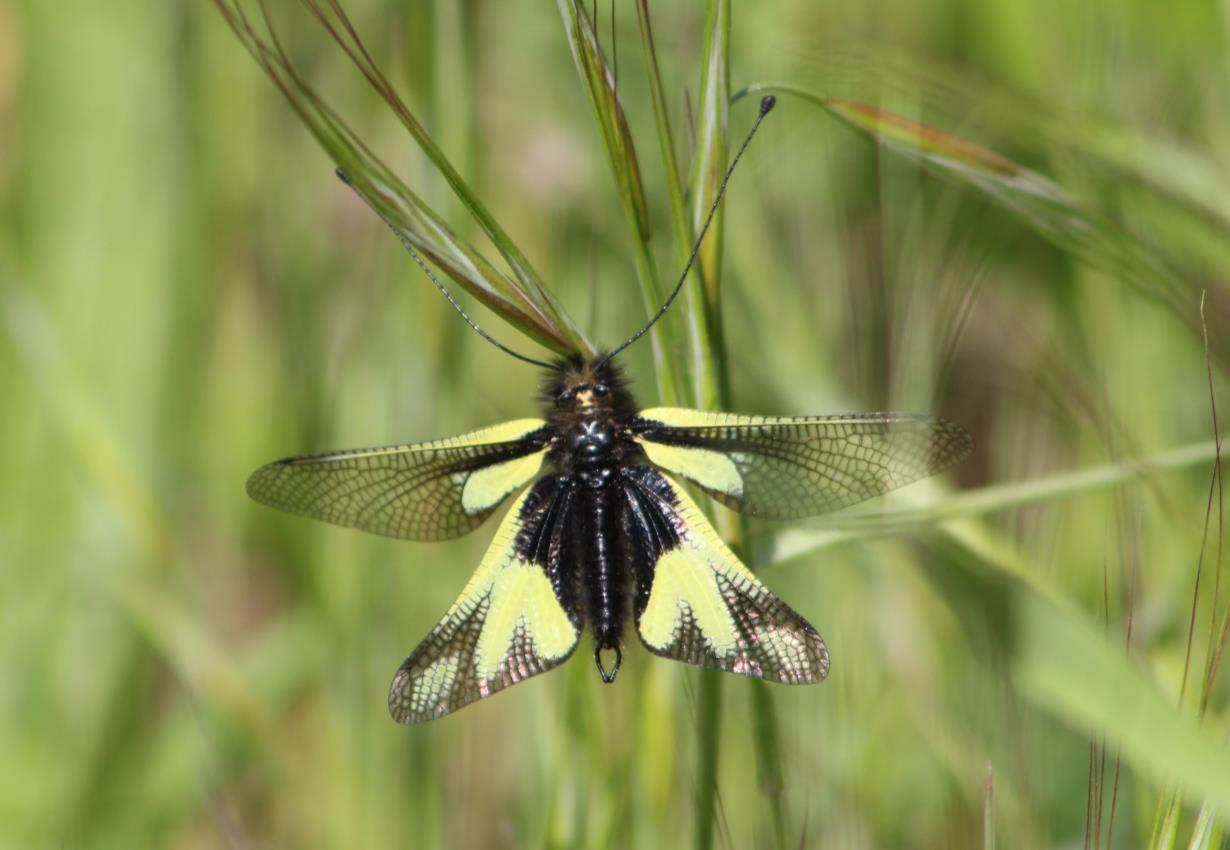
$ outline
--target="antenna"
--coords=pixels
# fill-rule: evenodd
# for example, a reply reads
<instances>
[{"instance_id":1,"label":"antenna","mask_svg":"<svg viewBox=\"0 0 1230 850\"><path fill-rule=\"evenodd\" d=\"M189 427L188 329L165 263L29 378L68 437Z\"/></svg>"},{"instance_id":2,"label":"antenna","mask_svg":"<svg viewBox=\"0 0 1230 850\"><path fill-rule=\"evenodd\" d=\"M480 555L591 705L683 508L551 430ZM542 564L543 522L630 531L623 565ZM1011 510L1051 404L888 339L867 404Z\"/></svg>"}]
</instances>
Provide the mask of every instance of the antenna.
<instances>
[{"instance_id":1,"label":"antenna","mask_svg":"<svg viewBox=\"0 0 1230 850\"><path fill-rule=\"evenodd\" d=\"M394 225L355 185L343 169L337 168L336 176L355 193L391 230L424 273L472 329L488 342L516 359L535 365L552 369L552 364L532 358L514 351L495 339L480 327L466 312L450 292L437 278L408 239Z\"/></svg>"},{"instance_id":2,"label":"antenna","mask_svg":"<svg viewBox=\"0 0 1230 850\"><path fill-rule=\"evenodd\" d=\"M775 107L776 99L773 95L767 95L761 101L758 115L751 129L729 165L721 184L678 282L669 296L655 315L625 342L610 352L594 368L602 366L645 334L666 312L676 298L688 276L698 256L700 247L712 222L730 179L736 166L765 117Z\"/></svg>"}]
</instances>

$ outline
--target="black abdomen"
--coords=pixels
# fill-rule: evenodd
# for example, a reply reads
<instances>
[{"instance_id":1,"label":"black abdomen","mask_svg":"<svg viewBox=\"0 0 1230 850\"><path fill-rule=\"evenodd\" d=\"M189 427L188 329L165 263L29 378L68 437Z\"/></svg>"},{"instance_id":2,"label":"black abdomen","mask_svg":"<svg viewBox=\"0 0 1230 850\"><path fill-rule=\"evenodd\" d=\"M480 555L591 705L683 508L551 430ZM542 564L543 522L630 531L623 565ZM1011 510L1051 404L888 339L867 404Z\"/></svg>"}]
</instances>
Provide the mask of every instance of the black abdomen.
<instances>
[{"instance_id":1,"label":"black abdomen","mask_svg":"<svg viewBox=\"0 0 1230 850\"><path fill-rule=\"evenodd\" d=\"M580 515L583 523L580 537L584 542L580 573L589 616L594 630L597 649L618 649L627 609L628 579L625 554L619 540L616 493L613 487L582 487Z\"/></svg>"}]
</instances>

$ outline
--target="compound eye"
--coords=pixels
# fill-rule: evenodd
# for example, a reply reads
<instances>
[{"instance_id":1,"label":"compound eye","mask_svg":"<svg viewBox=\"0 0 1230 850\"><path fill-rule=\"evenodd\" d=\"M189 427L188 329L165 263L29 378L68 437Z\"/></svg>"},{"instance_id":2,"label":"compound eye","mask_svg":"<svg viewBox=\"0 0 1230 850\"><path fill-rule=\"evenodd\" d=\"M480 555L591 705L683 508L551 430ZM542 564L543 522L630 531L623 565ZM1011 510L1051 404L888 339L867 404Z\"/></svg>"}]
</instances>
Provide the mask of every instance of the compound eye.
<instances>
[{"instance_id":1,"label":"compound eye","mask_svg":"<svg viewBox=\"0 0 1230 850\"><path fill-rule=\"evenodd\" d=\"M594 394L601 397L607 395L609 391L607 386L602 384L596 384L592 387Z\"/></svg>"}]
</instances>

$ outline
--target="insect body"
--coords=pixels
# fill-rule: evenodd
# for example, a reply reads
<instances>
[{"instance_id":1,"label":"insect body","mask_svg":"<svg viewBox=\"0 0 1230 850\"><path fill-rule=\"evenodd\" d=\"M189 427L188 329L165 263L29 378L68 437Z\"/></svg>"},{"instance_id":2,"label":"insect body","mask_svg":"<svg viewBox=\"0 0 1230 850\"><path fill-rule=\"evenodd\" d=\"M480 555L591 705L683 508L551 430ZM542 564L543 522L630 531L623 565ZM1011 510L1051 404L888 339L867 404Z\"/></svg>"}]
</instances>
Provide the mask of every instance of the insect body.
<instances>
[{"instance_id":1,"label":"insect body","mask_svg":"<svg viewBox=\"0 0 1230 850\"><path fill-rule=\"evenodd\" d=\"M573 654L587 623L593 634L595 661L604 682L616 679L626 624L631 620L649 652L684 662L783 683L817 683L829 672L829 653L816 629L767 589L728 549L682 485L685 478L731 508L753 516L780 520L811 515L856 503L941 470L967 454L972 442L964 430L942 419L908 414L868 414L790 419L736 416L676 408L638 409L614 361L591 363L577 359L561 362L550 371L544 394L545 418L519 420L439 442L291 458L262 467L249 479L248 492L257 500L289 511L386 535L418 540L441 540L465 534L487 518L506 497L523 487L473 577L444 618L400 667L390 691L390 711L399 722L430 720L557 665Z\"/></svg>"},{"instance_id":2,"label":"insect body","mask_svg":"<svg viewBox=\"0 0 1230 850\"><path fill-rule=\"evenodd\" d=\"M402 664L390 688L389 705L394 719L408 724L434 719L559 664L574 652L587 624L593 634L595 663L604 682L615 681L627 624L631 621L649 652L679 661L782 683L819 683L829 672L829 653L818 631L765 587L723 542L681 483L690 482L737 512L769 519L803 518L851 505L945 469L968 453L973 442L962 428L939 418L914 414L858 414L805 418L750 417L677 408L638 409L613 356L643 336L666 311L685 282L733 170L774 100L766 97L752 130L733 159L681 276L655 317L611 353L594 360L576 356L550 364L516 353L495 340L469 318L407 240L402 242L424 272L479 334L512 356L547 368L543 419L522 419L436 442L288 458L262 467L247 481L250 496L276 508L380 534L419 541L440 541L466 534L488 518L507 497L518 493L478 568L442 620Z\"/></svg>"}]
</instances>

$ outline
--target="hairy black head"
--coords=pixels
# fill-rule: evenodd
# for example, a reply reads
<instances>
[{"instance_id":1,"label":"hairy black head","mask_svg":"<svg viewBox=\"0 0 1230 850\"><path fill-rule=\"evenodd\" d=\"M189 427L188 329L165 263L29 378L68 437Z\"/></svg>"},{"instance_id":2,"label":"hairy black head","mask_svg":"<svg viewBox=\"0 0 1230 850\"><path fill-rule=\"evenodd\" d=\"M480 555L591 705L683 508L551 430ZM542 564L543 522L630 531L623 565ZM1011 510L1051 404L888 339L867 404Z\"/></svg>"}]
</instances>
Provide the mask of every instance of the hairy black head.
<instances>
[{"instance_id":1,"label":"hairy black head","mask_svg":"<svg viewBox=\"0 0 1230 850\"><path fill-rule=\"evenodd\" d=\"M628 388L629 382L619 364L614 360L606 360L600 355L592 360L574 356L558 359L545 374L540 396L548 422L559 427L569 427L584 418L603 418L620 424L630 421L638 413L638 407Z\"/></svg>"}]
</instances>

